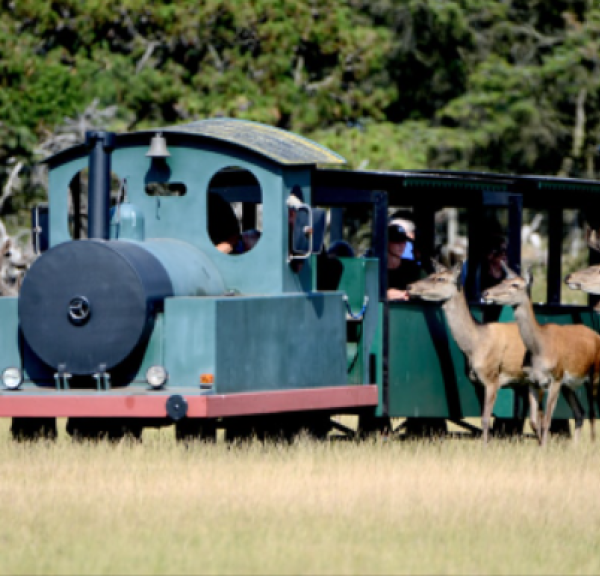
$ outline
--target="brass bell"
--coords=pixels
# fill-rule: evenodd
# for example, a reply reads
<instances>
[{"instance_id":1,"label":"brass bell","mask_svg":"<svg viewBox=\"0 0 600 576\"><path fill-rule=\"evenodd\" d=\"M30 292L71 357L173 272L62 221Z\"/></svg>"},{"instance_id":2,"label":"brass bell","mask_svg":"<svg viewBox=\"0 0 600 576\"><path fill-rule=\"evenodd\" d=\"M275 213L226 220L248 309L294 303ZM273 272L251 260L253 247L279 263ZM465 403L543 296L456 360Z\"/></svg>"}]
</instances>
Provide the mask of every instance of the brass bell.
<instances>
[{"instance_id":1,"label":"brass bell","mask_svg":"<svg viewBox=\"0 0 600 576\"><path fill-rule=\"evenodd\" d=\"M170 157L170 153L167 149L166 141L162 134L163 133L159 133L152 137L149 150L146 154L147 157L156 158L163 158Z\"/></svg>"}]
</instances>

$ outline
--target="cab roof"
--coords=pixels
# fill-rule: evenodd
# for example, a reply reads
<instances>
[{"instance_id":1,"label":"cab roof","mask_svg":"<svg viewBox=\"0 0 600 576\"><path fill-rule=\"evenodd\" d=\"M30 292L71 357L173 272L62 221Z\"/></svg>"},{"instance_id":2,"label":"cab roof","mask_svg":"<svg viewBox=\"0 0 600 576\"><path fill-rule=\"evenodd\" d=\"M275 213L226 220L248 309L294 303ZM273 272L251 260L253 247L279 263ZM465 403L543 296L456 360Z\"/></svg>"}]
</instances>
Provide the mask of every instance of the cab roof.
<instances>
[{"instance_id":1,"label":"cab roof","mask_svg":"<svg viewBox=\"0 0 600 576\"><path fill-rule=\"evenodd\" d=\"M205 139L216 140L263 156L280 165L287 166L310 165L346 165L346 160L335 152L311 140L291 132L253 121L228 118L213 118L191 122L186 124L157 128L134 132L116 134L116 146L138 143L150 143L150 138L160 132L167 139L167 145L191 138L200 140ZM43 160L51 166L63 163L70 158L87 154L84 143L78 145Z\"/></svg>"}]
</instances>

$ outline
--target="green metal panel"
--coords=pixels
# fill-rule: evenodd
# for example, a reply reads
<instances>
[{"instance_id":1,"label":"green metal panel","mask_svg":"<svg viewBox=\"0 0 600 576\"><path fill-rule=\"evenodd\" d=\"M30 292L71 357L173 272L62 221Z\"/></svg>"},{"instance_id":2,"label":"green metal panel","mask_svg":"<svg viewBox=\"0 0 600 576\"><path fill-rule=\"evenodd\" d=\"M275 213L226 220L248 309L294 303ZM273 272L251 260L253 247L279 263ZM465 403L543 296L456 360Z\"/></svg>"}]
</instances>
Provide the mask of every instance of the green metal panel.
<instances>
[{"instance_id":1,"label":"green metal panel","mask_svg":"<svg viewBox=\"0 0 600 576\"><path fill-rule=\"evenodd\" d=\"M338 258L343 266L343 272L338 289L346 294L350 308L354 314L360 312L366 302L366 309L363 319L359 322L347 320L347 359L350 370L348 374L348 382L354 384L362 384L369 383L369 357L378 323L378 260L362 258Z\"/></svg>"},{"instance_id":2,"label":"green metal panel","mask_svg":"<svg viewBox=\"0 0 600 576\"><path fill-rule=\"evenodd\" d=\"M19 351L18 308L18 299L11 297L0 297L0 322L1 326L0 335L0 373L8 367L22 367L21 357Z\"/></svg>"},{"instance_id":3,"label":"green metal panel","mask_svg":"<svg viewBox=\"0 0 600 576\"><path fill-rule=\"evenodd\" d=\"M144 356L136 377L136 380L145 384L146 380L146 373L149 368L154 365L165 366L164 350L165 318L163 313L157 313L155 320L153 329L146 347Z\"/></svg>"},{"instance_id":4,"label":"green metal panel","mask_svg":"<svg viewBox=\"0 0 600 576\"><path fill-rule=\"evenodd\" d=\"M165 299L165 314L164 333L165 341L165 366L169 373L169 385L177 387L191 387L198 388L200 383L199 379L201 374L215 374L217 353L216 348L216 320L217 298L195 298L182 297Z\"/></svg>"},{"instance_id":5,"label":"green metal panel","mask_svg":"<svg viewBox=\"0 0 600 576\"><path fill-rule=\"evenodd\" d=\"M468 378L465 359L449 332L442 309L438 304L403 302L389 304L389 360L388 364L389 392L389 412L391 417L426 417L457 418L481 416L480 387L476 387Z\"/></svg>"},{"instance_id":6,"label":"green metal panel","mask_svg":"<svg viewBox=\"0 0 600 576\"><path fill-rule=\"evenodd\" d=\"M290 294L276 297L175 298L167 299L165 307L165 365L170 373L170 385L198 387L200 374L206 373L213 374L215 379L214 393L224 393L342 385L346 385L345 340L345 315L341 293Z\"/></svg>"},{"instance_id":7,"label":"green metal panel","mask_svg":"<svg viewBox=\"0 0 600 576\"><path fill-rule=\"evenodd\" d=\"M218 300L217 309L217 359L216 392L227 393L254 390L268 390L346 385L345 314L341 293L331 293L291 294L268 298L235 298Z\"/></svg>"}]
</instances>

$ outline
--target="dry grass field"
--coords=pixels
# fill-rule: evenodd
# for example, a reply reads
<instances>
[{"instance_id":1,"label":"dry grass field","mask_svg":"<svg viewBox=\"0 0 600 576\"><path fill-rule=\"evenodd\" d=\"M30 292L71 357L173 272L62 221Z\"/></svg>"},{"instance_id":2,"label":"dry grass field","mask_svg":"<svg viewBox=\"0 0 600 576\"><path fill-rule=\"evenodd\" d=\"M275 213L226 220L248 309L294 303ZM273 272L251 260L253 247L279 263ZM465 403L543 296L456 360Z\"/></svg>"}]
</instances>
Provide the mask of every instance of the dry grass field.
<instances>
[{"instance_id":1,"label":"dry grass field","mask_svg":"<svg viewBox=\"0 0 600 576\"><path fill-rule=\"evenodd\" d=\"M483 574L600 574L600 445L592 445L586 433L578 446L557 439L542 453L531 438L521 441L495 440L484 450L478 440L341 442L316 443L305 439L287 447L254 443L234 449L224 444L176 446L171 429L145 432L142 445L73 444L63 432L55 444L16 444L9 441L8 422L2 421L0 432L0 570L1 574Z\"/></svg>"}]
</instances>

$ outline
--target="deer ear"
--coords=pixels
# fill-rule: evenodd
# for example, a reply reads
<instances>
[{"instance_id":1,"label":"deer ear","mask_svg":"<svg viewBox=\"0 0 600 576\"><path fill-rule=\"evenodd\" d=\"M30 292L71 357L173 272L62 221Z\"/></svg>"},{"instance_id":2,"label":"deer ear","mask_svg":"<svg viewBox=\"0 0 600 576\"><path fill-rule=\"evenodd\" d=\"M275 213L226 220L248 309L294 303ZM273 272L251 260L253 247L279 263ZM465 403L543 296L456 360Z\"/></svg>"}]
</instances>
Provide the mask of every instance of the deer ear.
<instances>
[{"instance_id":1,"label":"deer ear","mask_svg":"<svg viewBox=\"0 0 600 576\"><path fill-rule=\"evenodd\" d=\"M600 251L600 241L598 238L597 230L593 229L588 225L586 228L586 239L588 247L592 250L596 251Z\"/></svg>"},{"instance_id":2,"label":"deer ear","mask_svg":"<svg viewBox=\"0 0 600 576\"><path fill-rule=\"evenodd\" d=\"M464 261L460 260L452 267L452 272L455 276L459 276L461 274L463 267L463 262Z\"/></svg>"},{"instance_id":3,"label":"deer ear","mask_svg":"<svg viewBox=\"0 0 600 576\"><path fill-rule=\"evenodd\" d=\"M517 275L505 262L501 261L501 265L506 274L507 279L508 278L514 278L518 277L518 273Z\"/></svg>"},{"instance_id":4,"label":"deer ear","mask_svg":"<svg viewBox=\"0 0 600 576\"><path fill-rule=\"evenodd\" d=\"M446 270L447 270L445 266L443 266L440 262L433 258L431 258L431 262L435 273L440 273Z\"/></svg>"}]
</instances>

